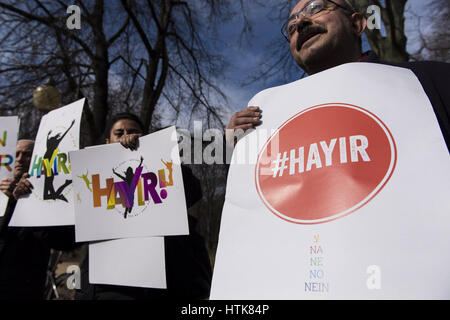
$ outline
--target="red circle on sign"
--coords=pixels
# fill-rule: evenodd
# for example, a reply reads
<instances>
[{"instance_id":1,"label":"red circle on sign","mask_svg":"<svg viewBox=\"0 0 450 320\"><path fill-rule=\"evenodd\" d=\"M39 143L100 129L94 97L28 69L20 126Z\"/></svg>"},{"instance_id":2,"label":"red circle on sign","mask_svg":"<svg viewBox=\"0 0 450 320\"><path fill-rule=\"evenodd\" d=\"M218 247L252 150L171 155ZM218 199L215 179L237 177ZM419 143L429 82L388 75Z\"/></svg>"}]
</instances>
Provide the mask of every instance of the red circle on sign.
<instances>
[{"instance_id":1,"label":"red circle on sign","mask_svg":"<svg viewBox=\"0 0 450 320\"><path fill-rule=\"evenodd\" d=\"M315 106L302 111L285 122L267 141L259 155L256 167L255 178L258 193L266 207L277 216L289 222L301 224L315 224L327 222L340 218L356 211L375 197L391 177L396 165L396 145L391 133L384 123L372 113L360 107L339 103L334 103Z\"/></svg>"}]
</instances>

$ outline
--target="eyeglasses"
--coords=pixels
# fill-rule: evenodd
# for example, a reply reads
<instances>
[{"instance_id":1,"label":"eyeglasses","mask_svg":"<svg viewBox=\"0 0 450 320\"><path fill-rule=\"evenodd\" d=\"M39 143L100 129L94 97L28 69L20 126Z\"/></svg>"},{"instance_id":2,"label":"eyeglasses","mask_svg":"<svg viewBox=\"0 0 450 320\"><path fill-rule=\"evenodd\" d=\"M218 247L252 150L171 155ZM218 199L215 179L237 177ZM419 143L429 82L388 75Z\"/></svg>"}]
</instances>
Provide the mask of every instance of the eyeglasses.
<instances>
[{"instance_id":1,"label":"eyeglasses","mask_svg":"<svg viewBox=\"0 0 450 320\"><path fill-rule=\"evenodd\" d=\"M350 9L343 6L331 0L311 0L300 10L291 16L285 24L283 24L281 31L283 35L289 43L291 37L297 28L297 24L299 20L299 16L301 15L304 17L311 17L326 9L326 3L327 1L342 9L347 11L351 11ZM352 7L353 13L354 11Z\"/></svg>"}]
</instances>

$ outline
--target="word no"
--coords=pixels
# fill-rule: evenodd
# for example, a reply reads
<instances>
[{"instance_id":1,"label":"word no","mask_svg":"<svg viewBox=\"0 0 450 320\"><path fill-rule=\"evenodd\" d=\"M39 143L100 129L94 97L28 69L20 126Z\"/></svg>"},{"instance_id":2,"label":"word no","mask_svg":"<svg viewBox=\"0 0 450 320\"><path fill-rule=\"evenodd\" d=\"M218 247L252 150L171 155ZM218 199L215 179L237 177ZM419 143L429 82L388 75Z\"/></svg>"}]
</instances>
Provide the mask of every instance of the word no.
<instances>
[{"instance_id":1,"label":"word no","mask_svg":"<svg viewBox=\"0 0 450 320\"><path fill-rule=\"evenodd\" d=\"M298 156L296 156L297 150L294 149L290 150L290 159L287 155L287 151L282 154L278 153L277 159L272 162L273 165L272 170L274 178L283 176L284 170L289 169L289 174L294 175L296 170L296 166L298 163L298 173L302 173L305 172L305 147L300 147L298 150ZM306 166L306 171L311 171L313 164L318 169L323 167L323 162L325 162L325 166L331 166L333 163L333 159L332 155L336 145L338 138L335 138L330 141L329 146L324 140L319 143L313 143L309 146L308 156ZM371 162L370 158L366 151L369 145L367 137L361 135L349 136L351 162L359 162L359 154L364 162ZM339 139L340 163L348 163L347 144L347 138L341 137ZM323 152L323 156L322 158L319 149L319 144Z\"/></svg>"},{"instance_id":2,"label":"word no","mask_svg":"<svg viewBox=\"0 0 450 320\"><path fill-rule=\"evenodd\" d=\"M158 171L158 176L152 172L142 173L143 167L138 167L133 176L130 186L126 181L116 182L115 183L113 178L106 179L106 187L102 188L100 185L100 175L96 174L92 175L92 185L93 203L94 207L101 207L102 203L101 202L102 197L107 197L107 209L114 209L116 205L120 204L124 207L128 208L133 207L134 201L134 195L137 188L138 202L138 206L143 206L151 197L154 203L158 204L162 203L162 199L166 199L167 195L167 191L162 189L159 194L156 190L159 181L159 187L162 188L173 185L173 181L166 182L165 171L164 169Z\"/></svg>"},{"instance_id":3,"label":"word no","mask_svg":"<svg viewBox=\"0 0 450 320\"><path fill-rule=\"evenodd\" d=\"M39 178L41 177L43 170L47 177L55 176L62 172L65 174L69 174L71 170L71 166L68 160L67 154L63 153L58 153L60 149L55 149L50 159L39 157L36 154L32 163L30 176L34 176L36 172L36 177Z\"/></svg>"},{"instance_id":4,"label":"word no","mask_svg":"<svg viewBox=\"0 0 450 320\"><path fill-rule=\"evenodd\" d=\"M329 283L324 281L325 273L323 269L324 265L323 263L324 257L324 251L322 245L319 243L320 239L320 235L314 235L314 243L310 247L310 265L311 269L309 271L309 282L305 282L305 292L318 292L325 293L329 292Z\"/></svg>"}]
</instances>

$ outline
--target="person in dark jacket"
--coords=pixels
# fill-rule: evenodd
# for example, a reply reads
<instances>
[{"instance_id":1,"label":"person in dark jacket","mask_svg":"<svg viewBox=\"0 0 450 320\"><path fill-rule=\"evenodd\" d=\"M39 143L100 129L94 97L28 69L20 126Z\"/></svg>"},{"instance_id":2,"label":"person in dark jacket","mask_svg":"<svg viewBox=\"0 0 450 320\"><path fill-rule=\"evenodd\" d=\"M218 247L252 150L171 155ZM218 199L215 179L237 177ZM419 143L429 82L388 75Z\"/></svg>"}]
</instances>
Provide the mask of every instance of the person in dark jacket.
<instances>
[{"instance_id":1,"label":"person in dark jacket","mask_svg":"<svg viewBox=\"0 0 450 320\"><path fill-rule=\"evenodd\" d=\"M9 197L8 205L4 216L0 218L0 300L39 300L44 298L44 288L48 261L50 253L50 249L44 239L43 230L36 228L20 228L8 227L9 222L15 207L17 199L13 194L17 195L16 189L21 178L28 170L34 145L34 141L30 140L19 140L17 144L15 161L14 178L8 179L3 179L0 183L0 190Z\"/></svg>"},{"instance_id":2,"label":"person in dark jacket","mask_svg":"<svg viewBox=\"0 0 450 320\"><path fill-rule=\"evenodd\" d=\"M345 63L356 62L389 63L381 61L371 52L361 54L361 35L365 31L367 22L365 17L354 9L348 1L344 0L302 0L297 3L282 30L285 37L289 43L292 56L296 62L307 74L312 75ZM438 62L414 62L410 63L389 64L410 69L416 75L429 99L432 105L448 148L450 151L450 91L448 87L450 80L450 64ZM246 130L260 125L261 113L258 106L251 106L234 114L227 125L230 134L237 129ZM229 144L229 148L234 146L232 140Z\"/></svg>"},{"instance_id":3,"label":"person in dark jacket","mask_svg":"<svg viewBox=\"0 0 450 320\"><path fill-rule=\"evenodd\" d=\"M450 81L450 64L446 63L430 61L425 61L398 63L390 63L380 60L378 56L370 50L363 56L367 56L366 62L379 63L406 68L411 70L416 76L420 82L433 107L435 113L440 127L449 151L450 151L450 90L448 89Z\"/></svg>"},{"instance_id":4,"label":"person in dark jacket","mask_svg":"<svg viewBox=\"0 0 450 320\"><path fill-rule=\"evenodd\" d=\"M4 216L0 218L0 300L44 300L46 276L51 249L62 250L68 250L73 247L74 236L70 227L7 227L11 218L18 198L22 195L30 193L32 186L28 179L28 171L35 141L29 140L19 140L17 144L15 161L14 178L10 179L3 179L0 183L0 190L9 197L8 205Z\"/></svg>"},{"instance_id":5,"label":"person in dark jacket","mask_svg":"<svg viewBox=\"0 0 450 320\"><path fill-rule=\"evenodd\" d=\"M156 289L108 285L90 284L88 280L88 256L84 261L81 267L81 289L77 290L76 299L81 300L138 300L174 298L205 299L209 296L212 274L209 258L203 239L195 230L195 218L188 216L190 234L185 236L164 236L167 289ZM138 148L138 138L147 133L143 125L138 117L129 113L121 113L112 117L111 121L105 132L106 143L120 143L125 147L134 150ZM192 173L190 169L182 165L183 180L187 207L190 207L203 197L199 181Z\"/></svg>"}]
</instances>

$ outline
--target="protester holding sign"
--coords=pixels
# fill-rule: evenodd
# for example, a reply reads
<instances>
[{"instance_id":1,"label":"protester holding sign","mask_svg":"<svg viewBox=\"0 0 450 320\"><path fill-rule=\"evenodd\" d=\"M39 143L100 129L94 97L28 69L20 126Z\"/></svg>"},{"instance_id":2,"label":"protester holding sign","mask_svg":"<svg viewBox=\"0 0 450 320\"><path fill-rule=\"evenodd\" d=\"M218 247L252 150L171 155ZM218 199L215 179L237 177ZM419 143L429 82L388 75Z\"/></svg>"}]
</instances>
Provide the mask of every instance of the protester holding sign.
<instances>
[{"instance_id":1,"label":"protester holding sign","mask_svg":"<svg viewBox=\"0 0 450 320\"><path fill-rule=\"evenodd\" d=\"M49 257L51 248L58 250L70 250L74 248L74 240L73 227L7 227L19 198L30 193L34 186L30 183L28 171L35 141L22 139L17 142L14 175L14 179L3 179L0 183L1 191L10 196L5 216L0 218L0 300L44 300L44 288Z\"/></svg>"},{"instance_id":2,"label":"protester holding sign","mask_svg":"<svg viewBox=\"0 0 450 320\"><path fill-rule=\"evenodd\" d=\"M372 52L361 53L361 35L365 31L367 22L365 17L354 9L347 0L318 0L314 1L302 0L297 3L282 30L284 36L289 43L291 54L298 65L310 75L350 62L367 62L389 64L382 61ZM413 63L390 64L401 67L411 69L418 78L432 104L448 147L450 150L450 92L447 87L450 80L450 64L435 62L412 62ZM258 106L250 106L234 114L227 126L227 129L248 129L258 126L262 115Z\"/></svg>"},{"instance_id":3,"label":"protester holding sign","mask_svg":"<svg viewBox=\"0 0 450 320\"><path fill-rule=\"evenodd\" d=\"M0 183L0 190L10 198L13 196L13 192L17 185L23 174L26 174L31 160L31 157L34 144L34 141L30 140L20 140L17 142L15 163L14 172L14 178L9 178L3 179ZM17 197L14 198L17 200Z\"/></svg>"},{"instance_id":4,"label":"protester holding sign","mask_svg":"<svg viewBox=\"0 0 450 320\"><path fill-rule=\"evenodd\" d=\"M448 299L450 278L447 266L450 262L450 256L442 253L450 250L450 197L450 93L447 88L450 81L450 65L445 63L421 62L387 65L370 52L362 54L360 38L366 27L366 19L345 0L302 0L297 3L282 29L289 44L291 53L297 64L311 76L288 84L264 90L253 97L246 108L233 116L228 125L229 132L254 128L236 143L229 172L211 292L211 299ZM439 281L435 281L435 274L441 275ZM227 139L233 147L235 141Z\"/></svg>"},{"instance_id":5,"label":"protester holding sign","mask_svg":"<svg viewBox=\"0 0 450 320\"><path fill-rule=\"evenodd\" d=\"M21 183L18 184L19 179L26 174L30 163L34 142L31 140L19 140L17 144L14 177L14 179L5 179L0 182L1 191L10 197L7 209L5 216L0 218L0 299L5 299L12 300L19 299L23 300L44 298L44 288L48 259L49 259L50 249L43 239L42 230L30 228L8 228L8 224L15 206Z\"/></svg>"},{"instance_id":6,"label":"protester holding sign","mask_svg":"<svg viewBox=\"0 0 450 320\"><path fill-rule=\"evenodd\" d=\"M74 224L74 218L71 169L68 153L79 149L80 122L85 99L81 99L68 105L52 111L42 117L36 137L30 166L28 179L34 187L31 191L31 196L18 198L16 207L10 222L11 226L29 227L44 226L68 226ZM33 215L29 215L30 210L36 213Z\"/></svg>"},{"instance_id":7,"label":"protester holding sign","mask_svg":"<svg viewBox=\"0 0 450 320\"><path fill-rule=\"evenodd\" d=\"M76 298L84 300L127 299L140 299L187 297L196 299L209 297L211 270L209 260L203 240L195 231L195 218L189 217L190 236L172 236L164 237L167 284L167 289L156 289L96 284L90 284L88 272L89 268L89 260L87 256L81 267L82 273L81 277L82 281L81 288L77 293ZM106 143L120 143L126 148L134 150L138 148L138 138L147 133L139 118L129 113L123 113L113 116L106 130L105 139ZM188 168L182 166L184 187L187 207L191 206L201 198L201 190L199 182ZM121 176L120 172L116 173Z\"/></svg>"}]
</instances>

